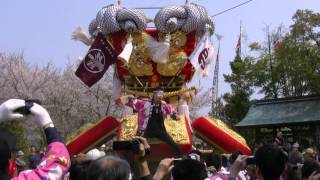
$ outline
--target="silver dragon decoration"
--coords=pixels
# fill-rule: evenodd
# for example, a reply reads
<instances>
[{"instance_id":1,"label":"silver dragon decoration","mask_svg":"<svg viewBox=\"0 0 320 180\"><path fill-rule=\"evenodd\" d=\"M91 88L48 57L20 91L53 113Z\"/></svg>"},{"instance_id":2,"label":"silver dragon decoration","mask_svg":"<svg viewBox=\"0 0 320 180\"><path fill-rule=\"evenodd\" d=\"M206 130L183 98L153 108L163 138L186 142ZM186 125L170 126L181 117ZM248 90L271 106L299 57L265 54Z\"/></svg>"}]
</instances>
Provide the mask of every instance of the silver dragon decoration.
<instances>
[{"instance_id":1,"label":"silver dragon decoration","mask_svg":"<svg viewBox=\"0 0 320 180\"><path fill-rule=\"evenodd\" d=\"M156 15L154 19L154 23L156 27L161 33L168 34L177 30L181 30L187 33L194 31L196 31L198 35L201 35L206 29L210 29L212 33L214 30L214 26L212 18L208 15L207 10L202 6L194 3L190 3L185 5L179 6L167 6L161 9ZM145 15L142 11L135 9L130 9L117 5L112 4L102 8L97 14L95 19L93 19L89 26L89 32L91 36L95 36L95 32L100 28L100 31L104 34L108 34L122 30L130 33L135 32L140 32L144 31L147 26L147 19Z\"/></svg>"}]
</instances>

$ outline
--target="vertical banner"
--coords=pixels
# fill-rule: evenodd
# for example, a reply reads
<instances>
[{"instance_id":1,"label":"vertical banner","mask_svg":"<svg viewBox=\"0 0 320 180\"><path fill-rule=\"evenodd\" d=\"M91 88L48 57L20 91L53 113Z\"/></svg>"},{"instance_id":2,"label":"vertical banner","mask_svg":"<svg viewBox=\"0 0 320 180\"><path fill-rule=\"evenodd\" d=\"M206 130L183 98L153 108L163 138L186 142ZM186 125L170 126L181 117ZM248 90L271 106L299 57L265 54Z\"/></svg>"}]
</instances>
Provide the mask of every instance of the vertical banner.
<instances>
[{"instance_id":1,"label":"vertical banner","mask_svg":"<svg viewBox=\"0 0 320 180\"><path fill-rule=\"evenodd\" d=\"M99 32L96 38L90 48L84 59L79 66L75 73L76 76L85 84L90 87L93 85L102 78L105 72L106 72L110 65L116 62L118 54L112 47L105 39L103 35Z\"/></svg>"}]
</instances>

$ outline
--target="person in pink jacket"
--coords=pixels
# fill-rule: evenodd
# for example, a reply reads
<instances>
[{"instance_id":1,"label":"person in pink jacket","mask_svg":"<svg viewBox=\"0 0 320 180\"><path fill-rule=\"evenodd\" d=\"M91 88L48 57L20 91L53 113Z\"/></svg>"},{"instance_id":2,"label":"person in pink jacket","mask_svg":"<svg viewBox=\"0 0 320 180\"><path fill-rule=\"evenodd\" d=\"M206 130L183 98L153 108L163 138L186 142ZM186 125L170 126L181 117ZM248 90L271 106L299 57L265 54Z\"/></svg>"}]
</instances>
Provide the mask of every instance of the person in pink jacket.
<instances>
[{"instance_id":1,"label":"person in pink jacket","mask_svg":"<svg viewBox=\"0 0 320 180\"><path fill-rule=\"evenodd\" d=\"M173 106L163 101L163 96L164 94L162 89L158 89L153 92L152 99L139 99L132 96L122 96L119 100L121 104L124 104L132 108L134 112L137 112L138 116L138 134L146 138L157 138L163 141L172 147L178 157L182 156L182 153L178 146L171 137L166 131L164 124L164 120L168 117L177 120L178 118L177 113Z\"/></svg>"},{"instance_id":2,"label":"person in pink jacket","mask_svg":"<svg viewBox=\"0 0 320 180\"><path fill-rule=\"evenodd\" d=\"M57 131L46 109L36 103L19 99L11 99L0 105L0 122L9 121L15 119L20 119L23 117L28 117L25 119L31 119L35 121L40 127L42 127L45 133L48 146L47 151L41 161L39 165L34 169L29 170L25 170L21 172L15 177L10 177L14 180L58 180L62 179L68 170L70 166L71 161L70 160L69 154L63 141L60 135ZM10 156L7 154L11 153L5 151L8 150L7 144L5 142L0 144L0 155L5 154L7 158L0 161L0 167L6 167L8 164ZM5 170L0 169L0 178L7 179L9 178L4 174Z\"/></svg>"}]
</instances>

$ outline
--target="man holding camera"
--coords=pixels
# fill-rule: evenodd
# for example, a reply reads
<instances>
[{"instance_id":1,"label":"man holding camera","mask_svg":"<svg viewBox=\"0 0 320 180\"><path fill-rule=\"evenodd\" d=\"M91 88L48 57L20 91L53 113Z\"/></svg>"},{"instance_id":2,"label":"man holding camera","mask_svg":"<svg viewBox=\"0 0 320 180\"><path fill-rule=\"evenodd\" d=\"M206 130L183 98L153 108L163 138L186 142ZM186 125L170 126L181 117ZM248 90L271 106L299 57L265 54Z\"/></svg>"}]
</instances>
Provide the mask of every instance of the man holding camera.
<instances>
[{"instance_id":1,"label":"man holding camera","mask_svg":"<svg viewBox=\"0 0 320 180\"><path fill-rule=\"evenodd\" d=\"M0 138L0 179L7 179L12 178L11 180L44 179L62 179L65 174L68 170L70 166L70 159L69 154L66 148L60 135L57 131L46 109L36 103L19 99L11 99L0 105L0 122L18 119L25 117L34 121L43 129L46 136L47 141L48 145L47 151L41 162L35 169L31 170L26 170L19 173L18 176L13 178L8 176L5 171L9 164L9 159L11 158L11 154L10 150L8 146L8 141Z\"/></svg>"},{"instance_id":2,"label":"man holding camera","mask_svg":"<svg viewBox=\"0 0 320 180\"><path fill-rule=\"evenodd\" d=\"M157 138L163 141L171 146L174 150L177 156L182 156L182 152L180 150L178 146L171 137L166 131L164 124L164 120L170 115L173 120L178 120L177 114L174 108L169 104L163 101L163 95L164 93L162 89L158 89L153 92L152 99L142 100L137 98L133 96L123 96L119 98L118 102L126 105L132 108L134 112L137 112L138 116L138 135L148 138Z\"/></svg>"}]
</instances>

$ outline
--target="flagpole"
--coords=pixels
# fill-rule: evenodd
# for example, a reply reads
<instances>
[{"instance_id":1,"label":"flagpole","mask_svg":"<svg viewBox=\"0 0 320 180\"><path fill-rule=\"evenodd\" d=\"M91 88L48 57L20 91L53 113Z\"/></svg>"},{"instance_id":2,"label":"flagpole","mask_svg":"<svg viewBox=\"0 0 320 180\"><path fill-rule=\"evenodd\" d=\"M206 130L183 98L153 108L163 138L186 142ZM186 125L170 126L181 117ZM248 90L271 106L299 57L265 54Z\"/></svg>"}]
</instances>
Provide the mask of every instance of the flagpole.
<instances>
[{"instance_id":1,"label":"flagpole","mask_svg":"<svg viewBox=\"0 0 320 180\"><path fill-rule=\"evenodd\" d=\"M216 34L216 36L218 40L218 52L217 56L218 60L217 72L216 76L217 76L216 88L215 97L217 102L218 96L218 89L219 85L218 87L219 83L218 85L219 75L218 77L219 70L219 66L220 56L219 58L220 54L220 43L223 36L221 35Z\"/></svg>"},{"instance_id":2,"label":"flagpole","mask_svg":"<svg viewBox=\"0 0 320 180\"><path fill-rule=\"evenodd\" d=\"M218 118L218 115L216 107L217 107L218 91L219 69L219 58L220 46L220 42L223 36L216 34L216 38L218 39L218 49L216 58L216 62L214 70L213 80L212 89L212 99L211 110L212 116L214 116Z\"/></svg>"},{"instance_id":3,"label":"flagpole","mask_svg":"<svg viewBox=\"0 0 320 180\"><path fill-rule=\"evenodd\" d=\"M218 55L217 59L218 58L217 64L217 68L216 77L217 75L216 80L218 82L216 82L215 99L217 103L218 96L218 92L219 82L218 84L219 80L219 63L220 59L219 61L220 56L219 58L220 54L220 43L222 36L216 38L218 38L218 43L219 47L218 48L218 52L217 57Z\"/></svg>"},{"instance_id":4,"label":"flagpole","mask_svg":"<svg viewBox=\"0 0 320 180\"><path fill-rule=\"evenodd\" d=\"M241 46L242 32L242 21L240 21L240 34L239 34L236 48L236 56L239 56L241 59Z\"/></svg>"},{"instance_id":5,"label":"flagpole","mask_svg":"<svg viewBox=\"0 0 320 180\"><path fill-rule=\"evenodd\" d=\"M241 58L241 48L242 34L242 20L240 20L240 42L239 55Z\"/></svg>"},{"instance_id":6,"label":"flagpole","mask_svg":"<svg viewBox=\"0 0 320 180\"><path fill-rule=\"evenodd\" d=\"M268 47L269 61L269 65L271 77L272 88L273 98L276 99L277 99L277 94L276 90L275 83L274 79L272 75L273 69L273 59L271 49L271 39L270 34L269 25L267 25L267 31L268 43Z\"/></svg>"},{"instance_id":7,"label":"flagpole","mask_svg":"<svg viewBox=\"0 0 320 180\"><path fill-rule=\"evenodd\" d=\"M279 31L278 36L280 43L281 41L281 27L280 25L279 29L278 33Z\"/></svg>"}]
</instances>

